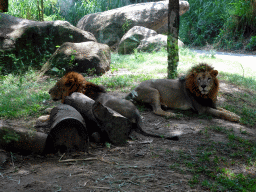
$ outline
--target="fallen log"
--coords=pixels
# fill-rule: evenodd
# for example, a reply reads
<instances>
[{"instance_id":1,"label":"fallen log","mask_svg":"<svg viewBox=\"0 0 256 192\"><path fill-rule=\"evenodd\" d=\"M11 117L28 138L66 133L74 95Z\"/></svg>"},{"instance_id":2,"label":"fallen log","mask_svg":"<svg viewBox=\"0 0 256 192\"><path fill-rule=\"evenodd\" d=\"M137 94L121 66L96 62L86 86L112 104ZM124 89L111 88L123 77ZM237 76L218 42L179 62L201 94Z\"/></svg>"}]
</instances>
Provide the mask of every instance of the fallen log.
<instances>
[{"instance_id":1,"label":"fallen log","mask_svg":"<svg viewBox=\"0 0 256 192\"><path fill-rule=\"evenodd\" d=\"M124 144L128 138L130 132L132 128L132 124L127 118L123 116L111 109L103 105L99 102L96 102L88 97L81 93L73 92L71 96L67 96L64 103L72 106L78 111L79 111L85 120L86 124L88 125L87 128L89 135L96 133L99 133L101 142L109 141L110 142L117 145Z\"/></svg>"},{"instance_id":2,"label":"fallen log","mask_svg":"<svg viewBox=\"0 0 256 192\"><path fill-rule=\"evenodd\" d=\"M40 154L43 152L47 136L48 135L40 132L36 132L36 130L35 129L16 126L11 125L4 121L0 120L0 148L1 148L7 151L18 152L22 154L32 154L30 153Z\"/></svg>"},{"instance_id":3,"label":"fallen log","mask_svg":"<svg viewBox=\"0 0 256 192\"><path fill-rule=\"evenodd\" d=\"M100 142L109 142L109 140L104 130L104 128L99 125L92 111L92 107L95 102L95 101L81 93L78 93L76 92L66 97L64 101L64 103L73 107L81 114L84 119L85 123L86 122L88 134L91 141L99 143Z\"/></svg>"}]
</instances>

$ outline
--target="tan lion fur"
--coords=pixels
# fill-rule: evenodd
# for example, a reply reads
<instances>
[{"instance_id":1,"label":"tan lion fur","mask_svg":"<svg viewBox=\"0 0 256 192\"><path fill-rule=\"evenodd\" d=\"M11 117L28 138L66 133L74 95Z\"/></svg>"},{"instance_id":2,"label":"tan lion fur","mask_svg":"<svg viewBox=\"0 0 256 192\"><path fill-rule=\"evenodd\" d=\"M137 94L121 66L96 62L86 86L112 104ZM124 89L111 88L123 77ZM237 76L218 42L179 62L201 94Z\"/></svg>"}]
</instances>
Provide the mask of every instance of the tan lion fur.
<instances>
[{"instance_id":1,"label":"tan lion fur","mask_svg":"<svg viewBox=\"0 0 256 192\"><path fill-rule=\"evenodd\" d=\"M233 113L224 109L216 107L217 96L219 87L219 82L217 78L218 71L213 69L214 68L205 63L200 63L190 69L184 79L154 79L145 81L141 83L132 91L128 94L125 98L129 100L131 99L138 102L147 103L151 105L155 114L163 116L175 116L175 114L171 112L167 112L162 110L161 106L164 106L168 108L185 110L192 109L200 114L207 113L231 121L239 121L240 117Z\"/></svg>"}]
</instances>

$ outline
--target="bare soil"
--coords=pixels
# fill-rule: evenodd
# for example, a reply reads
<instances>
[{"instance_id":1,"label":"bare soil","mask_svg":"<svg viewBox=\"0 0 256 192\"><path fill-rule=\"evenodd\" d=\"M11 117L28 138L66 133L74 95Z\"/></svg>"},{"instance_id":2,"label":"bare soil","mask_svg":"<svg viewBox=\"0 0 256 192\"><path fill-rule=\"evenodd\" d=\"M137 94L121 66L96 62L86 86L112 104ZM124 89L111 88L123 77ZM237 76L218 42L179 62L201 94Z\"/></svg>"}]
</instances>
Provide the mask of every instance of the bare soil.
<instances>
[{"instance_id":1,"label":"bare soil","mask_svg":"<svg viewBox=\"0 0 256 192\"><path fill-rule=\"evenodd\" d=\"M133 140L128 141L126 145L122 146L103 146L92 144L89 150L90 154L82 152L76 152L65 154L58 154L45 156L33 155L26 156L6 152L7 158L0 168L0 191L6 192L25 191L49 192L54 191L112 191L155 191L173 191L177 192L182 191L206 191L202 186L191 188L189 182L194 176L189 172L182 171L182 167L175 167L180 160L179 150L182 150L190 154L195 159L197 147L205 144L210 140L225 142L228 138L223 134L209 131L207 137L202 132L206 126L217 125L233 129L235 134L250 140L255 140L255 127L244 126L242 124L229 122L221 119L214 118L210 119L204 118L199 118L195 115L191 117L182 117L175 119L167 119L153 114L150 108L145 108L141 113L143 117L145 131L150 132L158 133L162 135L171 135L176 134L180 135L180 141L172 141L161 139L145 137L137 133L133 133ZM231 85L221 82L221 94L231 94L235 91L241 91L240 89ZM31 125L36 119L28 120L12 120L14 124L19 124L26 123ZM125 94L118 92L110 93L121 98ZM224 98L220 97L218 103L226 102ZM242 135L240 130L248 132L248 134ZM235 165L234 168L241 169ZM5 160L2 154L3 161Z\"/></svg>"}]
</instances>

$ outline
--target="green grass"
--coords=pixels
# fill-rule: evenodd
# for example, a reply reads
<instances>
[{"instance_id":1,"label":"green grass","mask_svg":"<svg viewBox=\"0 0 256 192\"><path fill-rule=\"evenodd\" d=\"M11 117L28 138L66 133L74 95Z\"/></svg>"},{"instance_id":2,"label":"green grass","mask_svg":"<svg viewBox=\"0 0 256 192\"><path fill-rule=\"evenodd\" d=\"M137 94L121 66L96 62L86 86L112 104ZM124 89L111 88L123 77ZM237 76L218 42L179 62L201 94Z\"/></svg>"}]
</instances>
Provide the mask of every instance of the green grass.
<instances>
[{"instance_id":1,"label":"green grass","mask_svg":"<svg viewBox=\"0 0 256 192\"><path fill-rule=\"evenodd\" d=\"M201 131L202 139L196 149L186 149L177 151L179 157L173 157L176 163L168 167L171 169L180 172L181 174L192 175L192 176L188 182L191 188L199 189L200 188L206 191L256 191L256 183L255 172L251 171L256 168L256 145L255 141L251 141L235 135L234 131L220 126L210 126ZM224 135L223 142L217 142L213 140L209 140L209 133L216 133ZM171 151L166 150L166 154L172 156ZM246 171L241 171L241 169L245 169Z\"/></svg>"},{"instance_id":2,"label":"green grass","mask_svg":"<svg viewBox=\"0 0 256 192\"><path fill-rule=\"evenodd\" d=\"M43 103L50 99L48 92L49 86L49 82L53 85L54 81L48 81L43 84L37 83L37 73L32 70L21 76L15 76L11 74L4 76L0 76L0 85L1 83L0 92L0 117L11 118L18 118L22 117L35 116L39 114L37 113L45 107Z\"/></svg>"}]
</instances>

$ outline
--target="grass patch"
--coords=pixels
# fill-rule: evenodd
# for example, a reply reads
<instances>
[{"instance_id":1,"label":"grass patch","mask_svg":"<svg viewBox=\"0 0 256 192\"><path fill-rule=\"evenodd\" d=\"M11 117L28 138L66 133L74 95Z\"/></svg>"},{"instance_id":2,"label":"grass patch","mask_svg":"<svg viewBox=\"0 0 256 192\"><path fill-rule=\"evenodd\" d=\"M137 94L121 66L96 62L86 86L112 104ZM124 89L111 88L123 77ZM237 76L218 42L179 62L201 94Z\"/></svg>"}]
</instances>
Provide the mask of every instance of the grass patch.
<instances>
[{"instance_id":1,"label":"grass patch","mask_svg":"<svg viewBox=\"0 0 256 192\"><path fill-rule=\"evenodd\" d=\"M52 81L48 81L44 83L37 83L37 73L32 70L21 76L17 75L17 76L10 74L6 76L0 76L0 82L1 86L0 93L0 117L11 118L17 118L31 116L36 116L41 109L45 108L44 103L51 98L48 93L49 87L49 83L53 85L55 83Z\"/></svg>"},{"instance_id":2,"label":"grass patch","mask_svg":"<svg viewBox=\"0 0 256 192\"><path fill-rule=\"evenodd\" d=\"M188 182L192 188L198 188L200 185L204 190L215 191L256 191L256 182L255 173L249 170L254 170L256 166L256 143L235 135L233 131L224 127L216 126L205 127L205 130L201 131L202 135L205 136L201 143L194 152L183 150L178 151L179 157L176 161L180 168L178 169L174 166L169 166L170 169L175 169L176 171L180 171L185 174L187 173L192 174L192 178ZM225 136L225 142L216 142L213 140L209 140L208 132L216 132ZM241 171L241 169L245 169L247 171Z\"/></svg>"}]
</instances>

